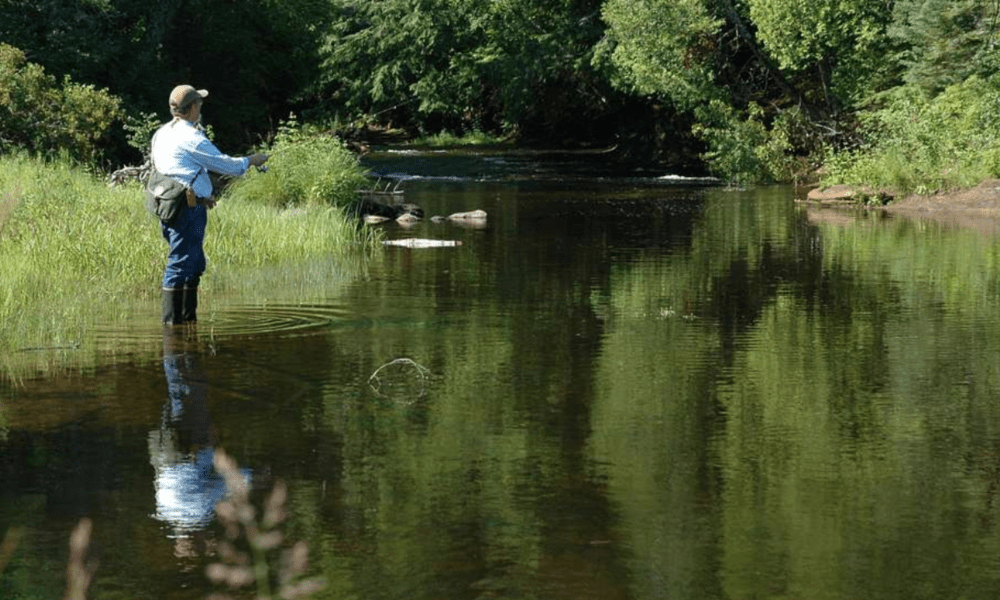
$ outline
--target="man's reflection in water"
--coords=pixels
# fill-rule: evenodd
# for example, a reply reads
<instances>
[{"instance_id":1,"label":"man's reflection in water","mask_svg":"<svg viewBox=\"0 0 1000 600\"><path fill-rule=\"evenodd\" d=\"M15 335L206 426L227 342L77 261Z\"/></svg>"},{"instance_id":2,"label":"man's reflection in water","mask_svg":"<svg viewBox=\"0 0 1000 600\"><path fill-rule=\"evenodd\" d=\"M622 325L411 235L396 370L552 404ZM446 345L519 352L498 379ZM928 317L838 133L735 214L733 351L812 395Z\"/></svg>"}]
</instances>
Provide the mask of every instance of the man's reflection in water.
<instances>
[{"instance_id":1,"label":"man's reflection in water","mask_svg":"<svg viewBox=\"0 0 1000 600\"><path fill-rule=\"evenodd\" d=\"M226 494L224 479L213 468L214 447L218 440L207 409L208 386L193 330L178 330L164 329L163 363L168 389L168 397L164 407L159 429L149 434L150 459L155 472L154 484L156 507L155 518L170 525L169 537L175 541L175 554L178 558L198 556L204 552L204 531L213 519L216 505ZM243 473L249 479L249 470Z\"/></svg>"}]
</instances>

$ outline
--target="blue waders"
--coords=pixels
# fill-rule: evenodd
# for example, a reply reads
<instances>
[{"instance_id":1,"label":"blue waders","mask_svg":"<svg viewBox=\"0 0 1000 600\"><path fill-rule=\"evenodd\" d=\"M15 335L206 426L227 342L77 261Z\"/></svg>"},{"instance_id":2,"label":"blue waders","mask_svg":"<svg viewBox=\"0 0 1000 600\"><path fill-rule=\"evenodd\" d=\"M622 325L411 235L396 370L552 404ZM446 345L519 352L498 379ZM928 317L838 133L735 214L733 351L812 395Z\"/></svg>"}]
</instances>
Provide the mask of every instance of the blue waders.
<instances>
[{"instance_id":1,"label":"blue waders","mask_svg":"<svg viewBox=\"0 0 1000 600\"><path fill-rule=\"evenodd\" d=\"M203 245L207 223L207 208L200 204L193 207L183 206L173 225L161 225L163 237L169 245L170 249L163 279L163 324L174 325L197 321L197 295L200 278L206 267Z\"/></svg>"}]
</instances>

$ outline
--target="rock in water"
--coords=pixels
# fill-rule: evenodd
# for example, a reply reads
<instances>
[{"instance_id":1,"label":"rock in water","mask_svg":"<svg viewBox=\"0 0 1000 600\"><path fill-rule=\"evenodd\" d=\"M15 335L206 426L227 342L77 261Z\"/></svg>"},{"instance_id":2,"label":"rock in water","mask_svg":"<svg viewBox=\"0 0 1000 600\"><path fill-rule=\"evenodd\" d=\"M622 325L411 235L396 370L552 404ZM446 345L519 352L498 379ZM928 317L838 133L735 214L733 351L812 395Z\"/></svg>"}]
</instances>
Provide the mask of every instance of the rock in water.
<instances>
[{"instance_id":1,"label":"rock in water","mask_svg":"<svg viewBox=\"0 0 1000 600\"><path fill-rule=\"evenodd\" d=\"M484 211L479 209L467 212L455 213L449 216L447 220L462 221L479 221L486 220L488 214Z\"/></svg>"}]
</instances>

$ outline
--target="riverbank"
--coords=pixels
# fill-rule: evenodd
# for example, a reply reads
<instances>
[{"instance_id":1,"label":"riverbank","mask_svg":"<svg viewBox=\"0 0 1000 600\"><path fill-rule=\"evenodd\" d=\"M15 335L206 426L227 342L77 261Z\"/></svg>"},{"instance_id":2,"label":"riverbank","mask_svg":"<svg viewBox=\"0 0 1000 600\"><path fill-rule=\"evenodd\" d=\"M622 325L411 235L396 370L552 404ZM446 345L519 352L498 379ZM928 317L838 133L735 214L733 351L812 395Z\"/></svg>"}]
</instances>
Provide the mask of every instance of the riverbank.
<instances>
[{"instance_id":1,"label":"riverbank","mask_svg":"<svg viewBox=\"0 0 1000 600\"><path fill-rule=\"evenodd\" d=\"M0 280L5 284L0 296L0 379L37 362L25 349L75 349L74 358L91 353L89 330L95 322L114 320L126 307L139 302L149 302L151 323L155 323L166 249L158 222L145 209L141 185L133 183L112 188L102 179L67 162L51 162L19 156L0 158ZM281 264L295 264L322 258L347 266L363 260L367 253L378 246L379 234L346 217L342 208L321 201L326 198L353 198L359 181L365 180L354 159L324 170L319 168L332 160L326 153L312 163L290 160L304 153L296 147L293 152L274 151L276 166L266 173L253 172L226 191L210 217L205 249L210 264L201 288L209 295L225 291L215 270L240 277L244 283L259 270ZM281 184L296 175L299 188ZM285 205L296 205L297 211L286 210Z\"/></svg>"},{"instance_id":2,"label":"riverbank","mask_svg":"<svg viewBox=\"0 0 1000 600\"><path fill-rule=\"evenodd\" d=\"M974 187L925 195L913 194L893 199L885 205L869 208L894 216L937 223L948 226L965 228L990 233L1000 233L1000 179L987 179ZM805 200L826 207L858 207L859 203L851 198L856 197L856 189L849 186L835 186L827 189L814 189L809 192Z\"/></svg>"},{"instance_id":3,"label":"riverbank","mask_svg":"<svg viewBox=\"0 0 1000 600\"><path fill-rule=\"evenodd\" d=\"M929 195L912 194L894 201L882 208L887 213L903 217L931 221L951 226L975 229L992 233L1000 232L1000 179L989 179L972 188Z\"/></svg>"}]
</instances>

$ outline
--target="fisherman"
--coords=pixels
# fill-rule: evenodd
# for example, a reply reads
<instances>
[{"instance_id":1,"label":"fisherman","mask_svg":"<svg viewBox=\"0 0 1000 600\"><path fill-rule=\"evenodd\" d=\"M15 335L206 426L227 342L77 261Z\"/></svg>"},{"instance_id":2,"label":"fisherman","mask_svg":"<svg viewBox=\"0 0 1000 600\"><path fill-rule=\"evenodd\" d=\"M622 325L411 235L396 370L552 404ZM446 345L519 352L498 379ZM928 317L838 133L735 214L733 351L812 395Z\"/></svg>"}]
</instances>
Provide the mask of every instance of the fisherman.
<instances>
[{"instance_id":1,"label":"fisherman","mask_svg":"<svg viewBox=\"0 0 1000 600\"><path fill-rule=\"evenodd\" d=\"M209 173L233 176L244 175L251 166L260 167L269 159L267 154L258 154L237 158L222 153L205 135L201 128L201 107L209 91L179 84L169 95L169 106L173 119L158 129L152 138L151 158L155 169L186 187L186 200L176 218L169 223L161 223L163 236L169 245L169 253L162 284L162 320L165 325L177 325L197 321L198 286L206 265L203 244L207 223L207 211L216 205L213 186Z\"/></svg>"}]
</instances>

